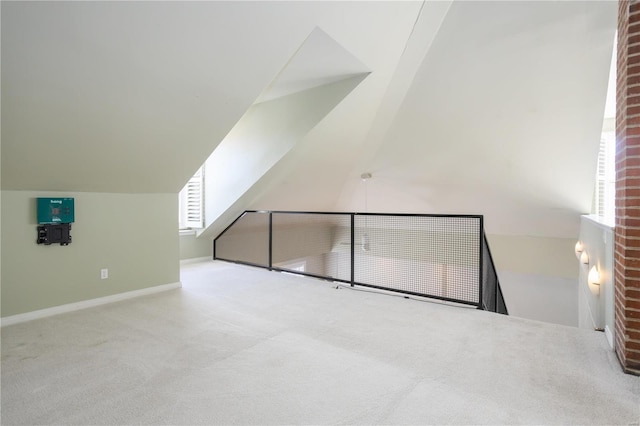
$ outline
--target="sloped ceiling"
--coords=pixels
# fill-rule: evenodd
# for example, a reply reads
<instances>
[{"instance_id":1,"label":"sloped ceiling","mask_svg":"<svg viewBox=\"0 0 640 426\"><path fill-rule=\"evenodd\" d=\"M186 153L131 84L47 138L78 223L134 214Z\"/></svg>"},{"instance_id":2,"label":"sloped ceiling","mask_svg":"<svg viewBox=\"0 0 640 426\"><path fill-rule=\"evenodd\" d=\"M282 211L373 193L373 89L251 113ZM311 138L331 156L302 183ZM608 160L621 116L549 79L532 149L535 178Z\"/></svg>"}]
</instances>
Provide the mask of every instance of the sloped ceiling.
<instances>
[{"instance_id":1,"label":"sloped ceiling","mask_svg":"<svg viewBox=\"0 0 640 426\"><path fill-rule=\"evenodd\" d=\"M258 98L255 103L268 101L320 86L325 85L370 72L370 70L355 57L327 34L321 28L314 28L293 56L278 74L276 78Z\"/></svg>"},{"instance_id":2,"label":"sloped ceiling","mask_svg":"<svg viewBox=\"0 0 640 426\"><path fill-rule=\"evenodd\" d=\"M226 2L2 3L2 188L136 192L177 192L255 101L266 100L264 93L315 26L321 28L373 72L234 205L233 209L363 210L361 172L371 172L368 210L484 214L489 232L574 237L577 233L579 215L589 211L616 19L616 2L468 2ZM313 67L306 70L313 80Z\"/></svg>"},{"instance_id":3,"label":"sloped ceiling","mask_svg":"<svg viewBox=\"0 0 640 426\"><path fill-rule=\"evenodd\" d=\"M594 188L596 161L602 127L616 17L616 2L463 2L455 2L449 11L432 46L419 68L413 83L381 146L352 173L351 187L346 190L342 201L347 208L361 208L357 194L362 193L357 177L364 170L374 175L370 183L370 208L379 210L391 205L406 211L421 211L437 213L477 213L485 215L489 232L573 237L577 234L579 214L589 213Z\"/></svg>"},{"instance_id":4,"label":"sloped ceiling","mask_svg":"<svg viewBox=\"0 0 640 426\"><path fill-rule=\"evenodd\" d=\"M363 99L367 102L377 102L406 41L420 4L411 2L360 3L324 2L2 2L2 189L109 192L177 192L272 81L315 27L322 28L377 73Z\"/></svg>"},{"instance_id":5,"label":"sloped ceiling","mask_svg":"<svg viewBox=\"0 0 640 426\"><path fill-rule=\"evenodd\" d=\"M205 228L216 226L215 222L298 143L338 104L371 73L363 64L323 31L316 27L274 81L243 116L205 162Z\"/></svg>"},{"instance_id":6,"label":"sloped ceiling","mask_svg":"<svg viewBox=\"0 0 640 426\"><path fill-rule=\"evenodd\" d=\"M372 147L381 144L386 131L395 116L414 79L417 68L432 44L451 5L450 1L418 2L419 7L409 25L408 38L393 55L386 54L386 62L391 65L392 77L387 80L385 75L388 68L370 67L373 71L361 85L314 128L305 137L278 165L269 171L239 207L243 208L268 209L340 210L344 208L343 202L336 205L336 200L352 169ZM380 81L384 82L381 98L377 96Z\"/></svg>"},{"instance_id":7,"label":"sloped ceiling","mask_svg":"<svg viewBox=\"0 0 640 426\"><path fill-rule=\"evenodd\" d=\"M580 215L590 211L616 19L616 4L612 2L453 2L434 39L415 72L415 76L392 120L369 133L357 154L334 209L341 211L364 211L363 185L359 177L362 172L371 172L374 176L369 182L369 211L485 214L487 230L492 233L573 238L577 235ZM301 192L294 176L289 175L289 192Z\"/></svg>"}]
</instances>

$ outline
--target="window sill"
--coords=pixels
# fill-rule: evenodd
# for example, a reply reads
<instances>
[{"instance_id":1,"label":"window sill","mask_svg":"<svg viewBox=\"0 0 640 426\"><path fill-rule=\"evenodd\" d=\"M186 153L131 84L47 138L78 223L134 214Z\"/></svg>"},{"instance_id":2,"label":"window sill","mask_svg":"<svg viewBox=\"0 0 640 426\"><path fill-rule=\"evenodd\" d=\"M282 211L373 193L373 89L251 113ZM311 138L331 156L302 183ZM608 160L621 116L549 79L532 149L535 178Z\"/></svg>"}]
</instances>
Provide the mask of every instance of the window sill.
<instances>
[{"instance_id":1,"label":"window sill","mask_svg":"<svg viewBox=\"0 0 640 426\"><path fill-rule=\"evenodd\" d=\"M196 235L196 230L194 229L190 229L190 228L188 229L180 229L179 232L179 236L187 236Z\"/></svg>"},{"instance_id":2,"label":"window sill","mask_svg":"<svg viewBox=\"0 0 640 426\"><path fill-rule=\"evenodd\" d=\"M611 218L611 219L596 215L590 214L592 215L582 215L582 218L591 222L595 224L604 229L609 229L613 230L615 227L615 220Z\"/></svg>"}]
</instances>

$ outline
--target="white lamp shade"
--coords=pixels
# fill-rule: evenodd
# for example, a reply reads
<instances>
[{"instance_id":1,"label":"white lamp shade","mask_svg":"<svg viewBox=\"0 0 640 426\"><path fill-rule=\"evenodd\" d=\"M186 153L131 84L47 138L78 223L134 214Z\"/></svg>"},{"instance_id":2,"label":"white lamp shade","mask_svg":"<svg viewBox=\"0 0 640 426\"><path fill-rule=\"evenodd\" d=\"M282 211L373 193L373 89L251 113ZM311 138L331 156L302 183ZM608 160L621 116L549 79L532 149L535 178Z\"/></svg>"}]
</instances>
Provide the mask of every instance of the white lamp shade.
<instances>
[{"instance_id":1,"label":"white lamp shade","mask_svg":"<svg viewBox=\"0 0 640 426\"><path fill-rule=\"evenodd\" d=\"M580 256L580 263L588 265L589 263L589 257L587 252L583 250Z\"/></svg>"},{"instance_id":2,"label":"white lamp shade","mask_svg":"<svg viewBox=\"0 0 640 426\"><path fill-rule=\"evenodd\" d=\"M588 276L588 283L591 284L599 285L600 283L600 275L597 266L593 266L590 270Z\"/></svg>"}]
</instances>

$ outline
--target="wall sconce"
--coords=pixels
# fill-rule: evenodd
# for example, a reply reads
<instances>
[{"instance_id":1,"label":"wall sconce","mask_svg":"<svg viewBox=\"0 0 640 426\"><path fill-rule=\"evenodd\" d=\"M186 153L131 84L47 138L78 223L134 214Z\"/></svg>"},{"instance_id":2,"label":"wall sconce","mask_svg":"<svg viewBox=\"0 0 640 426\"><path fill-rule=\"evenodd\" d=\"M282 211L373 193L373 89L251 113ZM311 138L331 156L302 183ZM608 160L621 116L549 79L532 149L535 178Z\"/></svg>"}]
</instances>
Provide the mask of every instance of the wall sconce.
<instances>
[{"instance_id":1,"label":"wall sconce","mask_svg":"<svg viewBox=\"0 0 640 426\"><path fill-rule=\"evenodd\" d=\"M600 274L598 270L597 266L594 265L590 270L588 274L588 283L591 284L596 285L600 285Z\"/></svg>"},{"instance_id":2,"label":"wall sconce","mask_svg":"<svg viewBox=\"0 0 640 426\"><path fill-rule=\"evenodd\" d=\"M583 250L580 256L580 262L583 264L588 265L589 263L589 257L587 252Z\"/></svg>"},{"instance_id":3,"label":"wall sconce","mask_svg":"<svg viewBox=\"0 0 640 426\"><path fill-rule=\"evenodd\" d=\"M582 242L581 241L577 241L575 245L575 253L577 258L580 259L581 254L584 250L584 247Z\"/></svg>"}]
</instances>

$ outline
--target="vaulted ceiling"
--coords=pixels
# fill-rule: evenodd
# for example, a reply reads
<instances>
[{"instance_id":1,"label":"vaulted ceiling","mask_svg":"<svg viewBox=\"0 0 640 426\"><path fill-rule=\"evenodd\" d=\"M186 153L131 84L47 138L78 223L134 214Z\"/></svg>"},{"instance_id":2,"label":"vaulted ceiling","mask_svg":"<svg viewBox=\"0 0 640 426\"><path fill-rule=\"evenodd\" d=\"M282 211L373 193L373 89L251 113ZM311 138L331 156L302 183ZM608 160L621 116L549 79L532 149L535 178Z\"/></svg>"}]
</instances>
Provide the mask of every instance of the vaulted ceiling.
<instances>
[{"instance_id":1,"label":"vaulted ceiling","mask_svg":"<svg viewBox=\"0 0 640 426\"><path fill-rule=\"evenodd\" d=\"M375 102L387 84L412 28L420 3L245 2L2 2L2 185L3 189L66 190L105 192L177 192L277 76L307 37L319 26L378 74L369 84L366 101Z\"/></svg>"},{"instance_id":2,"label":"vaulted ceiling","mask_svg":"<svg viewBox=\"0 0 640 426\"><path fill-rule=\"evenodd\" d=\"M229 210L228 217L245 208L324 210L363 210L361 172L370 172L369 210L484 214L493 232L575 236L579 215L589 210L616 20L616 2L490 2L486 1L284 2L251 2L2 2L2 23L2 189L145 193L178 191L252 106L367 69L371 73L246 191ZM308 58L286 68L304 43L318 28L346 51L343 57L325 53L319 45Z\"/></svg>"}]
</instances>

